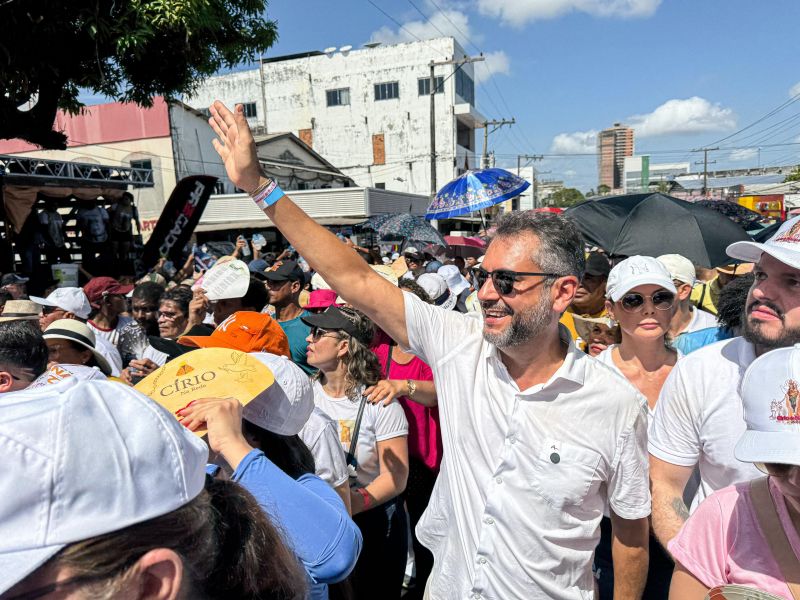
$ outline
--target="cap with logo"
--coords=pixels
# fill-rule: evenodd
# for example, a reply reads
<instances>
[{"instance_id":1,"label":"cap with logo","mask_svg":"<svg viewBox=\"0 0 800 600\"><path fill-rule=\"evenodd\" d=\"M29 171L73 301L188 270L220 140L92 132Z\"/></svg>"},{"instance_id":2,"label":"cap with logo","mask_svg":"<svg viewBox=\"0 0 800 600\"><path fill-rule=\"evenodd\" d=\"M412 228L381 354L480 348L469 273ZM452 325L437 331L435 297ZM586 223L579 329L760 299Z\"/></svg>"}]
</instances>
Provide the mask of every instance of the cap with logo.
<instances>
[{"instance_id":1,"label":"cap with logo","mask_svg":"<svg viewBox=\"0 0 800 600\"><path fill-rule=\"evenodd\" d=\"M52 339L61 339L70 341L79 345L91 351L101 371L107 376L111 374L111 368L107 360L96 348L96 340L94 332L84 323L73 319L59 319L51 323L43 332L43 337L45 340Z\"/></svg>"},{"instance_id":2,"label":"cap with logo","mask_svg":"<svg viewBox=\"0 0 800 600\"><path fill-rule=\"evenodd\" d=\"M424 273L418 277L416 281L425 291L431 299L434 304L446 310L452 310L456 305L458 298L451 292L445 279L440 274Z\"/></svg>"},{"instance_id":3,"label":"cap with logo","mask_svg":"<svg viewBox=\"0 0 800 600\"><path fill-rule=\"evenodd\" d=\"M800 343L791 347L776 349L762 355L752 362L744 374L741 385L741 395L747 429L741 436L735 447L734 455L740 461L758 463L774 463L800 465Z\"/></svg>"},{"instance_id":4,"label":"cap with logo","mask_svg":"<svg viewBox=\"0 0 800 600\"><path fill-rule=\"evenodd\" d=\"M67 545L122 529L169 513L189 503L203 490L208 449L205 443L180 425L174 417L147 397L127 386L103 381L80 381L74 377L57 384L10 394L0 408L0 443L7 463L0 473L0 489L14 491L0 499L0 594L5 592L34 571Z\"/></svg>"},{"instance_id":5,"label":"cap with logo","mask_svg":"<svg viewBox=\"0 0 800 600\"><path fill-rule=\"evenodd\" d=\"M800 269L800 215L786 221L769 240L763 243L752 241L739 241L727 246L726 253L733 258L754 263L759 261L762 254L766 253L781 262L795 269Z\"/></svg>"},{"instance_id":6,"label":"cap with logo","mask_svg":"<svg viewBox=\"0 0 800 600\"><path fill-rule=\"evenodd\" d=\"M275 262L263 275L267 280L279 282L286 281L299 281L303 282L305 279L305 273L296 261L288 260Z\"/></svg>"},{"instance_id":7,"label":"cap with logo","mask_svg":"<svg viewBox=\"0 0 800 600\"><path fill-rule=\"evenodd\" d=\"M58 308L67 312L72 313L80 319L88 319L91 312L91 306L87 297L81 288L73 287L64 287L56 289L45 298L30 296L31 300L43 306Z\"/></svg>"},{"instance_id":8,"label":"cap with logo","mask_svg":"<svg viewBox=\"0 0 800 600\"><path fill-rule=\"evenodd\" d=\"M696 271L693 263L685 257L679 254L666 254L658 257L657 260L663 264L669 272L672 279L693 286L696 282Z\"/></svg>"},{"instance_id":9,"label":"cap with logo","mask_svg":"<svg viewBox=\"0 0 800 600\"><path fill-rule=\"evenodd\" d=\"M352 310L330 305L324 312L316 314L312 314L301 317L302 322L312 327L319 327L323 329L343 331L352 337L360 338L362 334L356 325L356 321L357 317Z\"/></svg>"},{"instance_id":10,"label":"cap with logo","mask_svg":"<svg viewBox=\"0 0 800 600\"><path fill-rule=\"evenodd\" d=\"M237 399L244 407L243 416L254 423L279 435L296 435L302 428L314 407L313 393L307 393L306 386L310 389L309 377L286 358L264 353L246 353L223 348L206 348L197 350L169 362L143 379L135 387L174 414L194 400L212 397L231 397ZM206 431L202 429L194 432L198 436L204 435ZM246 408L252 403L256 403L252 409Z\"/></svg>"},{"instance_id":11,"label":"cap with logo","mask_svg":"<svg viewBox=\"0 0 800 600\"><path fill-rule=\"evenodd\" d=\"M92 307L98 308L102 299L106 296L111 295L126 295L133 290L134 285L124 285L112 277L96 277L91 280L82 288L87 297Z\"/></svg>"},{"instance_id":12,"label":"cap with logo","mask_svg":"<svg viewBox=\"0 0 800 600\"><path fill-rule=\"evenodd\" d=\"M7 300L0 315L0 322L5 322L19 320L38 320L42 315L42 310L40 305L30 300Z\"/></svg>"},{"instance_id":13,"label":"cap with logo","mask_svg":"<svg viewBox=\"0 0 800 600\"><path fill-rule=\"evenodd\" d=\"M675 294L677 292L669 272L663 264L653 257L637 255L628 258L615 265L610 271L606 287L606 297L616 302L632 289L641 285L657 285Z\"/></svg>"},{"instance_id":14,"label":"cap with logo","mask_svg":"<svg viewBox=\"0 0 800 600\"><path fill-rule=\"evenodd\" d=\"M244 352L267 352L280 355L290 356L290 351L288 339L282 328L273 318L266 314L249 311L239 311L232 314L216 327L210 335L190 336L183 336L178 339L180 345L202 348L227 348Z\"/></svg>"}]
</instances>

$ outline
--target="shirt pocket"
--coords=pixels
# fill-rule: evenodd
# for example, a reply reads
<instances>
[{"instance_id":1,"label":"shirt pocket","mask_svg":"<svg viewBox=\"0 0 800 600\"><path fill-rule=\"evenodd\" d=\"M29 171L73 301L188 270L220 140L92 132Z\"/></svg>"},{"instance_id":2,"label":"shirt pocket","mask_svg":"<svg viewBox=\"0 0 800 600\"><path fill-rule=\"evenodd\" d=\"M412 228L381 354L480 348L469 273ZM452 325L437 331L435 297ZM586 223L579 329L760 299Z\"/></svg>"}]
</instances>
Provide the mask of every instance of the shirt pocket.
<instances>
[{"instance_id":1,"label":"shirt pocket","mask_svg":"<svg viewBox=\"0 0 800 600\"><path fill-rule=\"evenodd\" d=\"M530 483L534 490L554 508L559 509L582 506L585 498L599 487L600 482L597 472L602 455L590 449L549 439L539 450L535 459Z\"/></svg>"}]
</instances>

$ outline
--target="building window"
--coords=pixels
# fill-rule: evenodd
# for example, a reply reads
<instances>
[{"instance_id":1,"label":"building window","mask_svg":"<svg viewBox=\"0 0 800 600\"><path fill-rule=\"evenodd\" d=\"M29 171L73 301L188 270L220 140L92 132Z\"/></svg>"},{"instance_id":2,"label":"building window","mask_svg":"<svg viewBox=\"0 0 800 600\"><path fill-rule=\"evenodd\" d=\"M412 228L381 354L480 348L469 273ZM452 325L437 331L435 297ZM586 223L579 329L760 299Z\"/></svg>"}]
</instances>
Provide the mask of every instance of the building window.
<instances>
[{"instance_id":1,"label":"building window","mask_svg":"<svg viewBox=\"0 0 800 600\"><path fill-rule=\"evenodd\" d=\"M474 104L474 83L471 77L465 73L462 69L456 70L456 94L468 103L470 104Z\"/></svg>"},{"instance_id":2,"label":"building window","mask_svg":"<svg viewBox=\"0 0 800 600\"><path fill-rule=\"evenodd\" d=\"M376 101L381 100L394 99L399 98L399 82L387 82L387 83L374 84L374 93Z\"/></svg>"},{"instance_id":3,"label":"building window","mask_svg":"<svg viewBox=\"0 0 800 600\"><path fill-rule=\"evenodd\" d=\"M418 96L425 96L430 94L430 77L424 78L418 78ZM444 79L442 75L435 77L436 83L436 94L443 93L443 83Z\"/></svg>"},{"instance_id":4,"label":"building window","mask_svg":"<svg viewBox=\"0 0 800 600\"><path fill-rule=\"evenodd\" d=\"M350 97L349 88L342 88L340 89L326 90L327 106L342 106L350 104Z\"/></svg>"},{"instance_id":5,"label":"building window","mask_svg":"<svg viewBox=\"0 0 800 600\"><path fill-rule=\"evenodd\" d=\"M378 182L380 183L375 183L375 188L385 190L386 188L386 184L382 182Z\"/></svg>"},{"instance_id":6,"label":"building window","mask_svg":"<svg viewBox=\"0 0 800 600\"><path fill-rule=\"evenodd\" d=\"M131 168L138 169L145 169L152 170L152 161L149 159L142 159L140 160L131 160L130 163Z\"/></svg>"},{"instance_id":7,"label":"building window","mask_svg":"<svg viewBox=\"0 0 800 600\"><path fill-rule=\"evenodd\" d=\"M257 106L255 102L250 102L248 103L243 103L243 107L244 113L246 118L257 118Z\"/></svg>"}]
</instances>

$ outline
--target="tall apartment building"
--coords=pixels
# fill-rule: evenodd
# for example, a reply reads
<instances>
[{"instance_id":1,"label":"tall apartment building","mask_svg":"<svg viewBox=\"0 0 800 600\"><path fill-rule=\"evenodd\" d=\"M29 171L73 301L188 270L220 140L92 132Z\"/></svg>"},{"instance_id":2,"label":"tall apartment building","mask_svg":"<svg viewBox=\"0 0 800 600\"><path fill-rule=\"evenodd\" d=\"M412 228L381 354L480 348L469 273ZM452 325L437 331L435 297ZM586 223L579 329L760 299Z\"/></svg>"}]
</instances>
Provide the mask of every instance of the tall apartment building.
<instances>
[{"instance_id":1,"label":"tall apartment building","mask_svg":"<svg viewBox=\"0 0 800 600\"><path fill-rule=\"evenodd\" d=\"M368 44L362 49L344 48L262 59L258 68L210 77L193 97L185 99L188 104L202 110L218 98L228 104L242 103L251 126L260 134L294 133L317 153L354 180L357 185L426 195L430 193L430 62L463 57L466 53L451 36L429 40L391 45ZM435 66L435 123L437 188L442 186L468 168L477 168L475 129L486 119L476 111L473 63L458 67L451 65Z\"/></svg>"},{"instance_id":2,"label":"tall apartment building","mask_svg":"<svg viewBox=\"0 0 800 600\"><path fill-rule=\"evenodd\" d=\"M613 191L621 191L624 183L624 162L626 157L634 156L634 129L615 122L614 127L600 131L597 137L598 168L599 176L598 184L607 186Z\"/></svg>"}]
</instances>

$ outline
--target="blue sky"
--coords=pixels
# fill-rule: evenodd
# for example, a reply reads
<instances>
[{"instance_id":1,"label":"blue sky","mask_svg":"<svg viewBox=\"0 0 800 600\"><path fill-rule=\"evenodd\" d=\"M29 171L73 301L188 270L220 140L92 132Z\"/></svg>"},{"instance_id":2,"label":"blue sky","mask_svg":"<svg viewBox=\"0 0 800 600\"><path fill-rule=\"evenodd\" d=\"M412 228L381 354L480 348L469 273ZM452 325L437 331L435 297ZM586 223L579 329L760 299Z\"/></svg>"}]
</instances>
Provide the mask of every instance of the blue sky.
<instances>
[{"instance_id":1,"label":"blue sky","mask_svg":"<svg viewBox=\"0 0 800 600\"><path fill-rule=\"evenodd\" d=\"M442 32L455 36L470 53L484 52L491 58L486 64L493 74L488 80L487 66L475 65L483 79L477 94L478 109L489 118L516 118L517 125L494 133L489 140L499 164L516 165L516 154L543 154L547 158L537 165L547 178L558 178L585 191L596 185L596 157L579 155L594 152L593 133L619 121L636 126L636 153L652 152L651 162L696 161L703 155L688 152L738 131L785 102L800 91L800 37L796 33L800 7L798 0L547 0L371 0L405 27L405 31L366 0L271 0L267 14L278 21L280 39L268 54L273 56L350 44L356 47L371 40L390 42L436 37ZM761 165L800 163L800 142L800 134L800 103L800 99L757 125L721 143L726 149L712 154L720 168L756 166L760 155Z\"/></svg>"}]
</instances>

